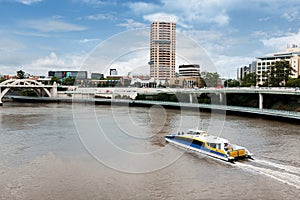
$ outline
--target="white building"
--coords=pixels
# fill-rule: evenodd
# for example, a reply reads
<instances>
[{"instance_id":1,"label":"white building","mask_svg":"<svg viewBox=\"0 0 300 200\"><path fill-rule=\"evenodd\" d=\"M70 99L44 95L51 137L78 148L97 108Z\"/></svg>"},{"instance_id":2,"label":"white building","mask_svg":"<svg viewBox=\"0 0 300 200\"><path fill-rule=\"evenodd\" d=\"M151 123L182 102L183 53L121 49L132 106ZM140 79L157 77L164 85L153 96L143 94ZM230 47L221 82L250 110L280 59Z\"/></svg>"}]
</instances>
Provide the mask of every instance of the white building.
<instances>
[{"instance_id":1,"label":"white building","mask_svg":"<svg viewBox=\"0 0 300 200\"><path fill-rule=\"evenodd\" d=\"M182 77L200 77L200 66L197 64L189 64L187 65L179 65L179 76Z\"/></svg>"},{"instance_id":2,"label":"white building","mask_svg":"<svg viewBox=\"0 0 300 200\"><path fill-rule=\"evenodd\" d=\"M270 73L271 66L273 66L274 65L276 61L281 61L283 60L288 61L291 67L293 72L290 76L290 78L297 78L300 74L300 48L295 45L291 46L293 47L288 47L285 52L277 53L274 54L270 56L257 57L256 66L257 81L256 85L262 85L268 80Z\"/></svg>"}]
</instances>

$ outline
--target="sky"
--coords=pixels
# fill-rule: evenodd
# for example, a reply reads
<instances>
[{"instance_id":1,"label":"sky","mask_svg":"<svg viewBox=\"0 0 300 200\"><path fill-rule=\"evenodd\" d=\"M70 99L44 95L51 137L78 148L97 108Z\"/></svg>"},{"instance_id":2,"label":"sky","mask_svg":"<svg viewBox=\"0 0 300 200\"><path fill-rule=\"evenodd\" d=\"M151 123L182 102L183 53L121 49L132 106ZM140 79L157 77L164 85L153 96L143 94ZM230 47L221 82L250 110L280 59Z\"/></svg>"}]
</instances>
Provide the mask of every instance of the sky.
<instances>
[{"instance_id":1,"label":"sky","mask_svg":"<svg viewBox=\"0 0 300 200\"><path fill-rule=\"evenodd\" d=\"M150 1L134 0L42 0L0 0L0 75L13 75L20 69L32 75L40 75L47 76L49 70L87 70L91 72L107 73L109 68L117 68L119 75L126 75L130 72L137 74L149 73L149 66L147 62L149 58L149 28L152 21L171 21L176 22L177 43L176 50L176 65L193 63L200 64L201 70L216 71L224 78L236 78L237 68L249 64L257 57L266 55L285 50L286 46L294 44L300 45L300 0L294 0L285 1L279 0L188 0L154 0Z\"/></svg>"}]
</instances>

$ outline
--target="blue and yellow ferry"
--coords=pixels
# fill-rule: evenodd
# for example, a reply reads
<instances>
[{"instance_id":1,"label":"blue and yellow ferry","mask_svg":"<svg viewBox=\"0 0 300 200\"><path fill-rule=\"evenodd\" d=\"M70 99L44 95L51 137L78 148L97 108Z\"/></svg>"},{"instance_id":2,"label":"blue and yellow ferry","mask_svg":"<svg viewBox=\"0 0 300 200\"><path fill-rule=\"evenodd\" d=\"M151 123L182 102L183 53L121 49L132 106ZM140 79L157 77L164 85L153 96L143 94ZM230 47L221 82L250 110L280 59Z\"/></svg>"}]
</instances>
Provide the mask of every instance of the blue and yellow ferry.
<instances>
[{"instance_id":1,"label":"blue and yellow ferry","mask_svg":"<svg viewBox=\"0 0 300 200\"><path fill-rule=\"evenodd\" d=\"M232 144L226 139L215 136L209 134L205 131L196 129L190 129L187 133L183 133L178 132L177 134L170 134L165 136L166 141L173 144L196 152L202 154L206 155L223 160L231 162L234 162L235 160L247 158L252 158L252 154L244 147Z\"/></svg>"}]
</instances>

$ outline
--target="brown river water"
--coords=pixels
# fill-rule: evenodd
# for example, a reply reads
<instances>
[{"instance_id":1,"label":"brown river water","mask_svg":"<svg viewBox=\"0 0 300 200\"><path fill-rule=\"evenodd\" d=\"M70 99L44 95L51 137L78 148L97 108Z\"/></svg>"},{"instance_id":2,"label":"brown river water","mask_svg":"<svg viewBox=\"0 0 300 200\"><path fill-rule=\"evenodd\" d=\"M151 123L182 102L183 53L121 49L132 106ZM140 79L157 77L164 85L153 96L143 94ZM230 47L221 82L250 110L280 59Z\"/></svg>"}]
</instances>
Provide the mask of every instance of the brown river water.
<instances>
[{"instance_id":1,"label":"brown river water","mask_svg":"<svg viewBox=\"0 0 300 200\"><path fill-rule=\"evenodd\" d=\"M119 199L299 199L300 195L300 125L258 118L252 118L237 116L227 116L215 113L202 113L189 110L171 110L156 106L149 108L120 106L108 106L84 104L42 104L7 102L0 109L0 199ZM197 127L206 130L211 134L226 138L232 142L248 148L254 155L255 160L237 162L233 164L185 151L165 142L163 137L169 133L174 133Z\"/></svg>"}]
</instances>

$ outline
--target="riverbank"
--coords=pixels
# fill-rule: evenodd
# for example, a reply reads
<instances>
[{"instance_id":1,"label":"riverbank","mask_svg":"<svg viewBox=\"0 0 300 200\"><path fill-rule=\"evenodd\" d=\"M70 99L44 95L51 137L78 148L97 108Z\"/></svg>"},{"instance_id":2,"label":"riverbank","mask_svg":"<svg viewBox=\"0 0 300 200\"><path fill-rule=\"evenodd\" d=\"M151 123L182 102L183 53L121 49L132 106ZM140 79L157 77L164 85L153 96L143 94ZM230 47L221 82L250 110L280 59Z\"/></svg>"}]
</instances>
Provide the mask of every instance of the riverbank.
<instances>
[{"instance_id":1,"label":"riverbank","mask_svg":"<svg viewBox=\"0 0 300 200\"><path fill-rule=\"evenodd\" d=\"M299 122L300 118L300 112L287 111L270 109L262 109L246 107L231 106L225 105L202 104L190 103L174 102L154 101L136 100L110 99L88 98L56 98L42 97L44 98L36 97L10 96L9 99L13 101L35 103L35 102L40 103L82 103L86 104L105 105L123 106L140 107L149 107L157 105L162 106L169 109L186 109L195 111L200 112L204 112L217 113L229 115L235 115L253 117L259 117L276 120L282 121L293 122Z\"/></svg>"}]
</instances>

